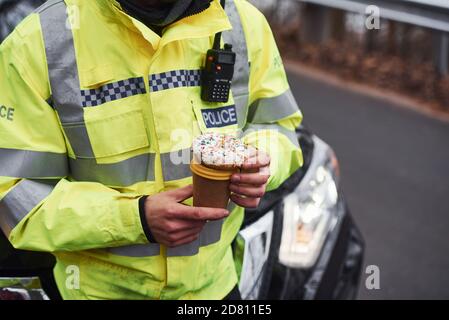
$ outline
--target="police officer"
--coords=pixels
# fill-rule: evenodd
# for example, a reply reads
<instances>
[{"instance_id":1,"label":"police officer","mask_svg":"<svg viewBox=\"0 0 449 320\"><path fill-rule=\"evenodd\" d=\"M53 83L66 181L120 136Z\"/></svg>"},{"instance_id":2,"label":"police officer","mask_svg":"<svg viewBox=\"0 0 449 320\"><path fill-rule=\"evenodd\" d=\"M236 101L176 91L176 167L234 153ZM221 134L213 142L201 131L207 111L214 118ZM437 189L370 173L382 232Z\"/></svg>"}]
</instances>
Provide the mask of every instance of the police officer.
<instances>
[{"instance_id":1,"label":"police officer","mask_svg":"<svg viewBox=\"0 0 449 320\"><path fill-rule=\"evenodd\" d=\"M0 119L0 226L15 248L50 252L57 258L54 274L61 296L66 299L211 299L238 298L237 277L230 245L242 224L244 208L255 208L266 190L275 189L302 165L302 158L294 130L303 119L291 92L268 22L257 9L244 0L227 0L225 10L217 0L96 0L50 0L23 21L0 47L0 102L15 111L8 121ZM194 137L208 131L235 133L261 151L243 166L254 173L235 174L231 180L232 201L227 210L191 207L192 194L189 149ZM231 44L237 56L231 91L227 102L210 102L201 99L201 71L216 34L222 34L221 42ZM67 281L67 270L80 270L75 284Z\"/></svg>"}]
</instances>

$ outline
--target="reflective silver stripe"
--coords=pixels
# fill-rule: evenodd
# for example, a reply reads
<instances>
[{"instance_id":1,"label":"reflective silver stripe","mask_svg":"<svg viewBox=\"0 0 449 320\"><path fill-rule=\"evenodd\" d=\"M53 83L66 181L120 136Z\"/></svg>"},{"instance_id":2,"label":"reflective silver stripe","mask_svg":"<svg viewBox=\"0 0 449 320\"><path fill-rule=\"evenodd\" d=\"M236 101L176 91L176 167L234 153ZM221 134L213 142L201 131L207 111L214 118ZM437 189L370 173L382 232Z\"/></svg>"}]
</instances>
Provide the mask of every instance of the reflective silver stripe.
<instances>
[{"instance_id":1,"label":"reflective silver stripe","mask_svg":"<svg viewBox=\"0 0 449 320\"><path fill-rule=\"evenodd\" d=\"M155 159L156 155L153 153L141 155L115 163L107 164L98 164L96 159L87 159L79 158L75 159L69 158L70 171L73 178L78 181L92 181L111 186L128 186L141 181L155 181ZM191 176L190 165L191 153L191 149L183 149L175 152L165 153L161 154L161 159L164 181L171 181L186 178Z\"/></svg>"},{"instance_id":2,"label":"reflective silver stripe","mask_svg":"<svg viewBox=\"0 0 449 320\"><path fill-rule=\"evenodd\" d=\"M166 153L161 154L161 161L164 181L169 181L181 179L189 177L192 175L190 169L190 161L192 158L192 154L190 148L188 149L184 149L177 151Z\"/></svg>"},{"instance_id":3,"label":"reflective silver stripe","mask_svg":"<svg viewBox=\"0 0 449 320\"><path fill-rule=\"evenodd\" d=\"M74 152L77 156L89 157L93 157L94 155L84 123L84 110L82 105L82 101L72 29L66 27L70 20L66 11L66 4L61 0L50 0L37 10L40 16L41 27L44 41L47 60L49 78L52 94L53 105L58 114L63 125L68 123L72 123L80 124L76 131L73 130L66 133Z\"/></svg>"},{"instance_id":4,"label":"reflective silver stripe","mask_svg":"<svg viewBox=\"0 0 449 320\"><path fill-rule=\"evenodd\" d=\"M66 21L69 21L66 9L66 4L61 0L51 0L46 3L46 5L38 9L44 41L49 73L49 79L52 91L52 98L62 122L69 123L83 122L83 116L80 89L72 30L66 27Z\"/></svg>"},{"instance_id":5,"label":"reflective silver stripe","mask_svg":"<svg viewBox=\"0 0 449 320\"><path fill-rule=\"evenodd\" d=\"M195 255L199 252L201 233L199 237L195 240L189 243L175 247L168 247L166 253L168 257L185 256L191 256Z\"/></svg>"},{"instance_id":6,"label":"reflective silver stripe","mask_svg":"<svg viewBox=\"0 0 449 320\"><path fill-rule=\"evenodd\" d=\"M88 134L87 129L84 123L78 124L66 124L62 123L63 129L77 158L88 158L92 159L94 157L92 148Z\"/></svg>"},{"instance_id":7,"label":"reflective silver stripe","mask_svg":"<svg viewBox=\"0 0 449 320\"><path fill-rule=\"evenodd\" d=\"M222 227L225 219L219 219L221 220L209 221L207 222L201 232L198 239L192 242L179 246L171 248L167 248L167 256L173 257L174 256L189 256L196 255L199 251L199 247L210 245L215 243L219 241L221 237Z\"/></svg>"},{"instance_id":8,"label":"reflective silver stripe","mask_svg":"<svg viewBox=\"0 0 449 320\"><path fill-rule=\"evenodd\" d=\"M224 221L224 219L219 219L221 220L209 221L207 222L202 231L200 235L200 245L202 246L206 246L215 243L219 241L221 237L222 228Z\"/></svg>"},{"instance_id":9,"label":"reflective silver stripe","mask_svg":"<svg viewBox=\"0 0 449 320\"><path fill-rule=\"evenodd\" d=\"M253 103L249 106L248 122L253 123L271 123L276 121L287 117L300 110L293 95L289 88L287 91L280 95L275 97L259 99Z\"/></svg>"},{"instance_id":10,"label":"reflective silver stripe","mask_svg":"<svg viewBox=\"0 0 449 320\"><path fill-rule=\"evenodd\" d=\"M68 163L66 154L55 153L13 149L8 149L0 148L0 176L4 176L20 178L61 178L68 175Z\"/></svg>"},{"instance_id":11,"label":"reflective silver stripe","mask_svg":"<svg viewBox=\"0 0 449 320\"><path fill-rule=\"evenodd\" d=\"M248 124L244 129L242 137L243 137L251 133L256 132L260 130L273 130L278 132L282 134L288 138L296 147L299 147L299 143L298 138L295 131L291 131L279 125L275 124Z\"/></svg>"},{"instance_id":12,"label":"reflective silver stripe","mask_svg":"<svg viewBox=\"0 0 449 320\"><path fill-rule=\"evenodd\" d=\"M179 246L171 248L167 248L167 256L171 257L180 256L189 256L196 255L199 251L199 247L210 245L219 241L221 237L222 227L223 227L224 219L213 221L208 221L205 225L199 236L195 241ZM236 205L232 202L229 202L227 209L231 212L235 209Z\"/></svg>"},{"instance_id":13,"label":"reflective silver stripe","mask_svg":"<svg viewBox=\"0 0 449 320\"><path fill-rule=\"evenodd\" d=\"M213 221L208 221L204 228L203 229L200 235L200 245L202 246L206 246L215 243L219 241L221 237L222 227L223 227L224 219ZM231 201L228 204L227 209L230 213L231 212L238 206L236 204Z\"/></svg>"},{"instance_id":14,"label":"reflective silver stripe","mask_svg":"<svg viewBox=\"0 0 449 320\"><path fill-rule=\"evenodd\" d=\"M227 209L230 213L231 212L235 209L237 208L237 206L234 202L230 201L227 207Z\"/></svg>"},{"instance_id":15,"label":"reflective silver stripe","mask_svg":"<svg viewBox=\"0 0 449 320\"><path fill-rule=\"evenodd\" d=\"M241 130L246 123L249 91L249 75L250 71L247 46L244 32L239 13L233 0L227 0L225 10L233 28L229 31L223 32L223 38L225 42L232 44L234 53L236 51L236 62L234 70L234 76L231 88L237 112L238 122L238 126Z\"/></svg>"},{"instance_id":16,"label":"reflective silver stripe","mask_svg":"<svg viewBox=\"0 0 449 320\"><path fill-rule=\"evenodd\" d=\"M219 219L221 220L208 221L204 226L198 238L192 242L179 246L171 248L167 248L167 256L171 257L180 256L189 256L196 255L199 251L200 246L206 246L215 243L219 241L221 237L222 227L225 219Z\"/></svg>"},{"instance_id":17,"label":"reflective silver stripe","mask_svg":"<svg viewBox=\"0 0 449 320\"><path fill-rule=\"evenodd\" d=\"M120 247L108 248L107 251L112 254L121 256L134 257L141 257L156 256L160 255L160 244L149 243L147 244L143 244L124 246Z\"/></svg>"},{"instance_id":18,"label":"reflective silver stripe","mask_svg":"<svg viewBox=\"0 0 449 320\"><path fill-rule=\"evenodd\" d=\"M41 182L29 180L22 180L11 190L6 195L0 202L0 218L2 227L5 228L5 226L9 229L7 233L11 230L34 208L51 193L54 187L53 185Z\"/></svg>"},{"instance_id":19,"label":"reflective silver stripe","mask_svg":"<svg viewBox=\"0 0 449 320\"><path fill-rule=\"evenodd\" d=\"M232 97L234 98L234 103L236 108L238 125L238 129L242 129L245 125L247 123L248 103L249 96L247 93L246 95L236 96Z\"/></svg>"},{"instance_id":20,"label":"reflective silver stripe","mask_svg":"<svg viewBox=\"0 0 449 320\"><path fill-rule=\"evenodd\" d=\"M141 181L154 181L155 179L154 173L155 157L154 153L141 155L118 162L109 164L98 164L95 159L75 159L69 158L69 160L71 175L76 181L91 181L100 183L111 186L128 186Z\"/></svg>"}]
</instances>

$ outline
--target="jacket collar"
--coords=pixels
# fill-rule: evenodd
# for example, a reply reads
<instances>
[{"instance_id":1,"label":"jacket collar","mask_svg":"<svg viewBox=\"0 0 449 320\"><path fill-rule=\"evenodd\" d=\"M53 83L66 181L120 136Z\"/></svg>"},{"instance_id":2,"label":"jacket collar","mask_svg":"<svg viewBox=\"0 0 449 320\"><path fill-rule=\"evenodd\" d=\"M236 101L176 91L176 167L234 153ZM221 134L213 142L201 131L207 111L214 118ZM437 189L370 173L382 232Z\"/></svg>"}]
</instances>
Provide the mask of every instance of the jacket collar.
<instances>
[{"instance_id":1,"label":"jacket collar","mask_svg":"<svg viewBox=\"0 0 449 320\"><path fill-rule=\"evenodd\" d=\"M206 37L213 36L215 33L231 29L232 27L224 10L221 6L218 0L212 1L210 7L203 11L192 16L183 18L168 26L164 30L162 38L141 22L125 13L121 8L120 4L115 0L96 0L94 1L86 1L87 3L96 5L100 9L100 13L108 18L118 22L135 32L140 33L152 46L156 50L171 42L180 40ZM83 0L66 0L66 2L74 2Z\"/></svg>"}]
</instances>

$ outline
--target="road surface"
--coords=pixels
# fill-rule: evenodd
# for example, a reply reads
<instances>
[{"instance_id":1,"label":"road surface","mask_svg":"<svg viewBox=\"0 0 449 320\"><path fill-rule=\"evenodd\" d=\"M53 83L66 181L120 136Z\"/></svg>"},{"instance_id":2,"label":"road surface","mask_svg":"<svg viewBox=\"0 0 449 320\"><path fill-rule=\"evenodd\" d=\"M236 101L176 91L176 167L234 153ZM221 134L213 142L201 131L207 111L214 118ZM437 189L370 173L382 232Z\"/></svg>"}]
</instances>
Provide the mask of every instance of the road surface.
<instances>
[{"instance_id":1,"label":"road surface","mask_svg":"<svg viewBox=\"0 0 449 320\"><path fill-rule=\"evenodd\" d=\"M367 243L365 265L377 265L380 269L380 290L367 290L364 285L367 274L363 274L359 295L360 299L430 299L449 298L449 123L437 120L397 106L392 103L358 93L291 71L289 75L290 84L304 114L305 124L334 148L340 161L342 176L342 186L354 217L364 236Z\"/></svg>"}]
</instances>

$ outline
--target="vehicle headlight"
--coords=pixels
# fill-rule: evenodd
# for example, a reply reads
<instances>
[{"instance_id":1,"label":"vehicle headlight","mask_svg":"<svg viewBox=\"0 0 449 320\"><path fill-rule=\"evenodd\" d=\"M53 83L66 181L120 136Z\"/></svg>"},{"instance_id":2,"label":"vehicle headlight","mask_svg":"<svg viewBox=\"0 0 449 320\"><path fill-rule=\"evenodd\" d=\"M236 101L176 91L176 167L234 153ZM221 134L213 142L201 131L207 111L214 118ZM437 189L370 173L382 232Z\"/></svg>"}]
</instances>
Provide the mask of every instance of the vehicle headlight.
<instances>
[{"instance_id":1,"label":"vehicle headlight","mask_svg":"<svg viewBox=\"0 0 449 320\"><path fill-rule=\"evenodd\" d=\"M328 233L331 228L333 219L336 211L338 199L338 192L337 188L339 172L338 163L334 153L323 141L318 141L315 145L314 155L309 169L300 184L293 193L287 196L284 200L284 213L283 230L279 256L280 263L288 267L301 268L308 268L314 265L318 257L324 242Z\"/></svg>"}]
</instances>

